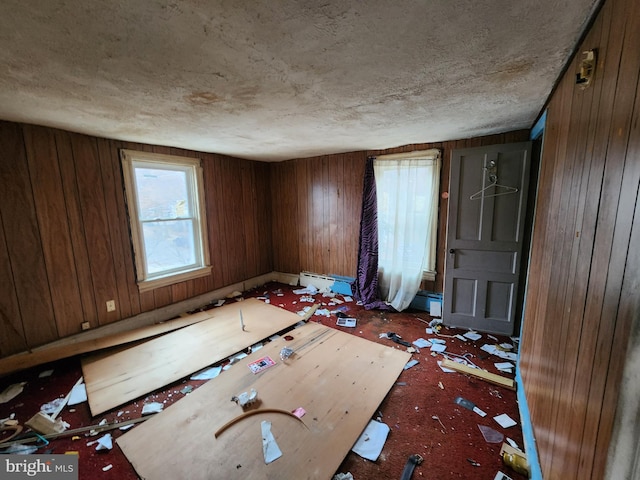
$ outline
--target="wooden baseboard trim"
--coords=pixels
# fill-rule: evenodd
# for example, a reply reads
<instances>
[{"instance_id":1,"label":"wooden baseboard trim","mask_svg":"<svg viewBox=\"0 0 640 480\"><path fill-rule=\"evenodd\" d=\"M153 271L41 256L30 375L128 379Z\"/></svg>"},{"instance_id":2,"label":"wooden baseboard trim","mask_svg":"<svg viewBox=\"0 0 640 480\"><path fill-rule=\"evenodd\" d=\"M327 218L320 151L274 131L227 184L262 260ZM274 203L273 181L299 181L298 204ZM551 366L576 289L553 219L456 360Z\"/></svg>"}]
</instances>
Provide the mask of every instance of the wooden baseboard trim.
<instances>
[{"instance_id":1,"label":"wooden baseboard trim","mask_svg":"<svg viewBox=\"0 0 640 480\"><path fill-rule=\"evenodd\" d=\"M105 348L145 338L188 325L205 318L182 318L167 322L171 319L225 297L235 291L246 291L273 281L290 284L297 284L298 275L273 271L247 280L223 287L189 299L125 319L105 326L90 330L43 345L28 351L22 352L0 359L0 377L10 373L64 358Z\"/></svg>"}]
</instances>

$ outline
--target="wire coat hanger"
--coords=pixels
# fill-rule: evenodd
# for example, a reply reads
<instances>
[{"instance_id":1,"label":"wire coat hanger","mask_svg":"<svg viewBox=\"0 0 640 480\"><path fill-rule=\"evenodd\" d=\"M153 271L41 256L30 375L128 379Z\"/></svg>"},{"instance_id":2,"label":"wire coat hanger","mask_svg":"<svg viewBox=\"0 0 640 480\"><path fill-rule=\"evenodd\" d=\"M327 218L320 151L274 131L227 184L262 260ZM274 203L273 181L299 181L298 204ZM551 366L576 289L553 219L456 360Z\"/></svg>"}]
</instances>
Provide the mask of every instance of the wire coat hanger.
<instances>
[{"instance_id":1,"label":"wire coat hanger","mask_svg":"<svg viewBox=\"0 0 640 480\"><path fill-rule=\"evenodd\" d=\"M488 198L511 194L518 192L519 188L498 184L498 177L496 172L497 168L495 160L491 160L488 166L483 167L486 173L483 177L483 180L488 177L490 183L469 197L472 200L476 200L482 198ZM495 188L495 191L491 194L486 195L485 192L491 188Z\"/></svg>"}]
</instances>

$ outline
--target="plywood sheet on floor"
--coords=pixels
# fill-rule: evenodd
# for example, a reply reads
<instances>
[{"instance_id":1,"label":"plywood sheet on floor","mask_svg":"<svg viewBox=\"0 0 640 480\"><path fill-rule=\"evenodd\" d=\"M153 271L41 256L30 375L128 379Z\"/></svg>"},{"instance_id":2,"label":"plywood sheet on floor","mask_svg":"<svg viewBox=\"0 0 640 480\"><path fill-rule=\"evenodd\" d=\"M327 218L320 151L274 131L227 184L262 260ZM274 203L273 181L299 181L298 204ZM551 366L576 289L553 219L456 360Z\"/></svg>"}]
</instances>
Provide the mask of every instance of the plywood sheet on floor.
<instances>
[{"instance_id":1,"label":"plywood sheet on floor","mask_svg":"<svg viewBox=\"0 0 640 480\"><path fill-rule=\"evenodd\" d=\"M135 342L175 330L211 318L211 313L204 311L160 323L97 338L85 339L83 334L61 340L52 345L48 345L26 352L22 352L0 360L0 376L5 374L81 354Z\"/></svg>"},{"instance_id":2,"label":"plywood sheet on floor","mask_svg":"<svg viewBox=\"0 0 640 480\"><path fill-rule=\"evenodd\" d=\"M315 323L310 323L292 331L293 339L280 338L268 344L151 419L119 438L117 442L142 479L152 480L170 478L209 479L330 479L372 417L410 358L408 353ZM301 406L306 412L301 421L282 414L265 412L243 419L215 438L214 432L243 411L229 398L255 387L261 400L260 409L281 409L289 412ZM272 421L272 432L282 452L282 457L267 465L263 456L260 424L264 420ZM265 355L276 361L275 365L257 374L251 372L247 365ZM284 346L292 348L296 354L285 362L280 361L279 353Z\"/></svg>"},{"instance_id":3,"label":"plywood sheet on floor","mask_svg":"<svg viewBox=\"0 0 640 480\"><path fill-rule=\"evenodd\" d=\"M108 355L98 354L82 359L82 368L87 390L88 400L92 415L97 415L146 394L238 352L298 322L301 318L296 314L255 299L249 299L244 301L226 305L209 312L212 318ZM245 323L245 331L240 326L240 309Z\"/></svg>"}]
</instances>

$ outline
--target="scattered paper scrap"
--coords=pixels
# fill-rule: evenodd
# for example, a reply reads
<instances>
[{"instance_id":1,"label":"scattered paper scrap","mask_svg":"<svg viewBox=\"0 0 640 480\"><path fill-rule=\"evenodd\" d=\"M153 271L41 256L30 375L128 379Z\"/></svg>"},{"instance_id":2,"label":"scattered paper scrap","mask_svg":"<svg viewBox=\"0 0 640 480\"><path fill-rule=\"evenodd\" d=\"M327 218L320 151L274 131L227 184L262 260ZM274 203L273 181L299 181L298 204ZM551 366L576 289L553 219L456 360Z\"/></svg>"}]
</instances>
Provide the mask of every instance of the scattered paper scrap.
<instances>
[{"instance_id":1,"label":"scattered paper scrap","mask_svg":"<svg viewBox=\"0 0 640 480\"><path fill-rule=\"evenodd\" d=\"M507 373L512 373L513 369L515 366L510 362L497 362L499 363L494 363L495 366L499 371Z\"/></svg>"},{"instance_id":2,"label":"scattered paper scrap","mask_svg":"<svg viewBox=\"0 0 640 480\"><path fill-rule=\"evenodd\" d=\"M222 370L221 365L216 367L209 367L198 372L190 377L191 380L208 380L216 377L220 374Z\"/></svg>"},{"instance_id":3,"label":"scattered paper scrap","mask_svg":"<svg viewBox=\"0 0 640 480\"><path fill-rule=\"evenodd\" d=\"M85 383L81 383L74 386L71 391L69 395L68 404L69 406L79 404L87 401L87 395Z\"/></svg>"},{"instance_id":4,"label":"scattered paper scrap","mask_svg":"<svg viewBox=\"0 0 640 480\"><path fill-rule=\"evenodd\" d=\"M186 395L192 392L193 390L193 386L189 385L188 385L184 387L180 390L180 392L181 394Z\"/></svg>"},{"instance_id":5,"label":"scattered paper scrap","mask_svg":"<svg viewBox=\"0 0 640 480\"><path fill-rule=\"evenodd\" d=\"M386 424L373 420L371 420L352 448L352 451L362 457L371 461L376 461L378 458L383 448L390 430Z\"/></svg>"},{"instance_id":6,"label":"scattered paper scrap","mask_svg":"<svg viewBox=\"0 0 640 480\"><path fill-rule=\"evenodd\" d=\"M296 417L301 418L306 414L306 410L304 408L300 407L299 407L292 411L292 412Z\"/></svg>"},{"instance_id":7,"label":"scattered paper scrap","mask_svg":"<svg viewBox=\"0 0 640 480\"><path fill-rule=\"evenodd\" d=\"M445 351L446 351L446 345L437 343L438 344L432 344L431 348L430 349L432 352L441 353Z\"/></svg>"},{"instance_id":8,"label":"scattered paper scrap","mask_svg":"<svg viewBox=\"0 0 640 480\"><path fill-rule=\"evenodd\" d=\"M63 397L60 397L40 406L40 411L47 414L52 414L60 411L64 404L66 403L67 399Z\"/></svg>"},{"instance_id":9,"label":"scattered paper scrap","mask_svg":"<svg viewBox=\"0 0 640 480\"><path fill-rule=\"evenodd\" d=\"M497 472L493 480L513 480L513 479L502 472Z\"/></svg>"},{"instance_id":10,"label":"scattered paper scrap","mask_svg":"<svg viewBox=\"0 0 640 480\"><path fill-rule=\"evenodd\" d=\"M275 365L275 361L268 356L266 356L248 364L249 369L255 374L256 374L270 367Z\"/></svg>"},{"instance_id":11,"label":"scattered paper scrap","mask_svg":"<svg viewBox=\"0 0 640 480\"><path fill-rule=\"evenodd\" d=\"M430 342L422 338L419 338L413 342L413 346L414 345L419 348L424 348L429 347L433 344Z\"/></svg>"},{"instance_id":12,"label":"scattered paper scrap","mask_svg":"<svg viewBox=\"0 0 640 480\"><path fill-rule=\"evenodd\" d=\"M478 332L470 331L468 332L466 332L463 336L473 341L480 340L478 339L482 338L482 335L477 333Z\"/></svg>"},{"instance_id":13,"label":"scattered paper scrap","mask_svg":"<svg viewBox=\"0 0 640 480\"><path fill-rule=\"evenodd\" d=\"M142 410L141 415L145 415L162 412L164 405L163 403L156 402L152 402L150 403L145 403Z\"/></svg>"},{"instance_id":14,"label":"scattered paper scrap","mask_svg":"<svg viewBox=\"0 0 640 480\"><path fill-rule=\"evenodd\" d=\"M351 473L349 472L345 473L339 473L335 474L332 480L354 480L354 479Z\"/></svg>"},{"instance_id":15,"label":"scattered paper scrap","mask_svg":"<svg viewBox=\"0 0 640 480\"><path fill-rule=\"evenodd\" d=\"M493 355L497 356L506 360L515 361L517 360L517 354L499 349L496 345L490 345L486 344L481 347L481 350Z\"/></svg>"},{"instance_id":16,"label":"scattered paper scrap","mask_svg":"<svg viewBox=\"0 0 640 480\"><path fill-rule=\"evenodd\" d=\"M356 327L357 322L355 318L338 318L336 323L338 326L347 327Z\"/></svg>"},{"instance_id":17,"label":"scattered paper scrap","mask_svg":"<svg viewBox=\"0 0 640 480\"><path fill-rule=\"evenodd\" d=\"M455 373L455 370L450 369L442 366L442 362L441 361L437 361L438 366L440 367L443 372L448 373Z\"/></svg>"},{"instance_id":18,"label":"scattered paper scrap","mask_svg":"<svg viewBox=\"0 0 640 480\"><path fill-rule=\"evenodd\" d=\"M113 445L112 442L112 437L110 433L108 433L104 435L104 436L97 440L97 442L96 451L111 450Z\"/></svg>"},{"instance_id":19,"label":"scattered paper scrap","mask_svg":"<svg viewBox=\"0 0 640 480\"><path fill-rule=\"evenodd\" d=\"M456 338L462 341L466 342L468 339L462 335L458 334L456 334L455 337Z\"/></svg>"},{"instance_id":20,"label":"scattered paper scrap","mask_svg":"<svg viewBox=\"0 0 640 480\"><path fill-rule=\"evenodd\" d=\"M236 402L240 406L244 408L246 406L252 404L257 401L257 396L258 394L256 390L252 388L249 392L244 392L236 396L233 396L231 400Z\"/></svg>"},{"instance_id":21,"label":"scattered paper scrap","mask_svg":"<svg viewBox=\"0 0 640 480\"><path fill-rule=\"evenodd\" d=\"M247 355L247 354L243 352L242 352L238 354L237 354L230 358L230 364L234 364L243 359L248 356Z\"/></svg>"},{"instance_id":22,"label":"scattered paper scrap","mask_svg":"<svg viewBox=\"0 0 640 480\"><path fill-rule=\"evenodd\" d=\"M494 418L494 419L498 424L504 428L508 428L518 424L506 414L502 414L492 418Z\"/></svg>"},{"instance_id":23,"label":"scattered paper scrap","mask_svg":"<svg viewBox=\"0 0 640 480\"><path fill-rule=\"evenodd\" d=\"M53 369L49 369L41 372L38 377L41 378L45 378L51 376L54 370Z\"/></svg>"},{"instance_id":24,"label":"scattered paper scrap","mask_svg":"<svg viewBox=\"0 0 640 480\"><path fill-rule=\"evenodd\" d=\"M269 464L282 456L282 453L271 431L271 421L261 421L261 432L262 436L263 452L265 464Z\"/></svg>"},{"instance_id":25,"label":"scattered paper scrap","mask_svg":"<svg viewBox=\"0 0 640 480\"><path fill-rule=\"evenodd\" d=\"M114 465L110 464L102 468L103 472L104 470L105 472L110 470L113 466Z\"/></svg>"},{"instance_id":26,"label":"scattered paper scrap","mask_svg":"<svg viewBox=\"0 0 640 480\"><path fill-rule=\"evenodd\" d=\"M23 389L27 382L21 382L10 385L4 389L2 393L0 393L0 403L5 403L11 400L21 393Z\"/></svg>"},{"instance_id":27,"label":"scattered paper scrap","mask_svg":"<svg viewBox=\"0 0 640 480\"><path fill-rule=\"evenodd\" d=\"M314 285L310 284L308 286L302 289L293 290L293 293L299 295L308 295L306 294L314 295L319 292L318 291L318 290Z\"/></svg>"},{"instance_id":28,"label":"scattered paper scrap","mask_svg":"<svg viewBox=\"0 0 640 480\"><path fill-rule=\"evenodd\" d=\"M125 431L135 426L135 424L129 424L119 427L119 430L124 431Z\"/></svg>"},{"instance_id":29,"label":"scattered paper scrap","mask_svg":"<svg viewBox=\"0 0 640 480\"><path fill-rule=\"evenodd\" d=\"M419 361L414 359L413 359L409 361L405 364L405 365L403 369L406 370L414 366L419 363Z\"/></svg>"}]
</instances>

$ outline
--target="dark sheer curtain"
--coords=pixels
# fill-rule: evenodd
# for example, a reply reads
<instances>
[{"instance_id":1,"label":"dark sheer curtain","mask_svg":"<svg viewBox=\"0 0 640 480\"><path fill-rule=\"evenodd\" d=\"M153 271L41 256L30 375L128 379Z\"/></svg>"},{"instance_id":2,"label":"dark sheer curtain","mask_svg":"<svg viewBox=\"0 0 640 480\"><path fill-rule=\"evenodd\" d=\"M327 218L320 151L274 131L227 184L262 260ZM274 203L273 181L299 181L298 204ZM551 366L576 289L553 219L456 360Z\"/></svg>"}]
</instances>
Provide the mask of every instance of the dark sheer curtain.
<instances>
[{"instance_id":1,"label":"dark sheer curtain","mask_svg":"<svg viewBox=\"0 0 640 480\"><path fill-rule=\"evenodd\" d=\"M362 208L360 230L357 277L354 283L355 298L360 301L366 309L380 309L389 310L393 308L380 299L378 288L378 239L377 216L377 198L373 164L374 158L369 156L365 167Z\"/></svg>"}]
</instances>

